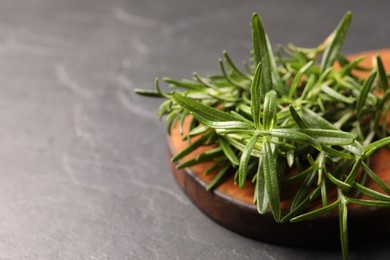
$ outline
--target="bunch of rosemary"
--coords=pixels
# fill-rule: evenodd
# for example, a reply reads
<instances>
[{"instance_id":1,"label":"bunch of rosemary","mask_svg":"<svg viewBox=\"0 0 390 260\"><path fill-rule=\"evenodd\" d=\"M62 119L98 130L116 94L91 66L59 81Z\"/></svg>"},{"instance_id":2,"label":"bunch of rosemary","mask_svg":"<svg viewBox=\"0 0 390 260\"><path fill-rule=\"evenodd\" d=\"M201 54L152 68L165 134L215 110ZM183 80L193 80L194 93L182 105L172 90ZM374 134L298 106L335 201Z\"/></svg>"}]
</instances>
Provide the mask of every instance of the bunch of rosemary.
<instances>
[{"instance_id":1,"label":"bunch of rosemary","mask_svg":"<svg viewBox=\"0 0 390 260\"><path fill-rule=\"evenodd\" d=\"M239 70L227 53L223 52L224 59L219 60L221 74L204 77L194 73L192 80L177 80L170 78L162 78L176 91L162 92L156 79L156 91L136 90L138 94L167 99L161 105L158 113L160 117L167 115L168 133L175 122L183 135L183 121L191 114L190 130L183 138L197 137L196 141L189 141L188 147L174 156L171 161L176 162L202 145L216 144L214 148L190 160L179 163L177 168L185 168L204 161L210 161L215 163L206 173L219 170L207 188L212 190L226 174L235 173L235 180L242 189L247 179L256 183L254 198L259 213L263 214L270 208L276 222L301 221L338 209L339 215L341 245L344 259L348 258L348 241L347 220L349 203L365 206L390 207L390 189L370 168L368 161L373 152L390 144L389 131L386 120L390 104L390 90L386 73L380 57L375 57L373 69L365 80L355 76L354 71L367 70L359 65L364 56L350 61L340 52L351 21L351 13L347 13L334 31L322 44L315 48L301 48L291 45L287 48L280 48L273 54L260 17L255 13L252 18L252 31L253 45L251 65L244 63L246 72ZM280 206L280 193L289 183L298 182L300 186L294 197L290 211L282 214ZM383 194L364 185L368 177L377 183L387 194ZM322 208L308 212L307 206L319 197L322 201ZM332 188L337 190L337 199L330 202L328 193ZM299 172L291 176L285 176L287 167L295 167ZM359 199L359 194L365 194L373 199L367 200ZM337 61L341 68L337 70L333 67Z\"/></svg>"}]
</instances>

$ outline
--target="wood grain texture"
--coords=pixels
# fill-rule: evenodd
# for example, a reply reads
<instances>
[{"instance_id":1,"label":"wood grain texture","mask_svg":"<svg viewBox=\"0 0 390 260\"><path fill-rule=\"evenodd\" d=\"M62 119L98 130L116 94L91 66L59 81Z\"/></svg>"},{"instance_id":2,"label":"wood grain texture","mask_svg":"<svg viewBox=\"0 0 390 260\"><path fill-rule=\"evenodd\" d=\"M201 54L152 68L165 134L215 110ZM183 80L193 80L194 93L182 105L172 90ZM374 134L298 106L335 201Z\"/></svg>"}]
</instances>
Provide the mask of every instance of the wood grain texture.
<instances>
[{"instance_id":1,"label":"wood grain texture","mask_svg":"<svg viewBox=\"0 0 390 260\"><path fill-rule=\"evenodd\" d=\"M183 170L177 170L172 162L171 167L175 178L180 187L194 203L207 215L221 225L238 233L259 240L286 245L315 247L320 246L339 245L338 217L337 212L299 223L287 223L281 224L275 223L271 213L259 215L253 202L253 196L255 185L248 180L243 190L234 184L232 175L213 191L206 191L205 187L211 181L215 174L206 175L202 174L210 165L210 163L202 163ZM357 243L375 238L390 232L390 208L370 208L353 205L349 207L349 234L351 243ZM373 155L370 164L375 173L386 183L390 185L390 150L384 149ZM379 53L387 70L390 70L390 49L366 52L351 56L351 59L365 54L366 58L361 65L371 68L371 57ZM185 148L188 143L182 139L177 126L172 129L171 137L167 138L171 155ZM281 204L282 212L287 212L291 204L292 196L291 189L285 189L281 197ZM211 147L202 147L183 158L185 160L191 158ZM373 181L368 180L367 187L383 192ZM362 195L363 200L369 198ZM365 72L358 75L365 76ZM367 226L367 219L371 221Z\"/></svg>"}]
</instances>

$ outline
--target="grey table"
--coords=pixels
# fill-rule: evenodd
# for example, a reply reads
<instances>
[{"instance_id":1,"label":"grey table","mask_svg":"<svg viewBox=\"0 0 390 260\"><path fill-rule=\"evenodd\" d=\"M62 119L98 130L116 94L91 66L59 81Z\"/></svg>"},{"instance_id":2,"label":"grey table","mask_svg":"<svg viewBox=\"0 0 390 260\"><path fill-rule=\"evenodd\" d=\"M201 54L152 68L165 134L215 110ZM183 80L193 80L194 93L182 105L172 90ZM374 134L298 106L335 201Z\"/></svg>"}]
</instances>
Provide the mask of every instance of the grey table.
<instances>
[{"instance_id":1,"label":"grey table","mask_svg":"<svg viewBox=\"0 0 390 260\"><path fill-rule=\"evenodd\" d=\"M0 259L194 259L328 259L341 258L338 249L314 250L286 247L258 242L233 233L216 224L198 210L179 189L171 176L167 161L165 127L154 118L159 102L135 96L132 91L135 87L152 89L154 76L191 77L193 71L203 74L218 71L217 59L222 56L221 51L226 48L237 61L248 59L250 47L250 15L255 11L261 14L273 45L293 42L301 46L314 46L330 33L347 10L354 11L354 20L344 49L347 53L389 47L390 43L389 27L390 1L283 1L279 0L249 1L218 0L208 1L151 0L0 0ZM390 236L351 249L352 259L390 259Z\"/></svg>"}]
</instances>

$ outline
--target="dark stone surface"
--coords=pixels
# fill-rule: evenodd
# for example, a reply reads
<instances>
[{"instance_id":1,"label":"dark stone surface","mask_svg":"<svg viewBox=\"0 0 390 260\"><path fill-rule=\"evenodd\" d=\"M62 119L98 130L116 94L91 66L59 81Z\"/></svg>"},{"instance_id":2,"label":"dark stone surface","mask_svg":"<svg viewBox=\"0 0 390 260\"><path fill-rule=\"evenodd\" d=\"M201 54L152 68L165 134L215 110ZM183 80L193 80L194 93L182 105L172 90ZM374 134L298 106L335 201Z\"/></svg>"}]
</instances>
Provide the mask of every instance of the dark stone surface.
<instances>
[{"instance_id":1,"label":"dark stone surface","mask_svg":"<svg viewBox=\"0 0 390 260\"><path fill-rule=\"evenodd\" d=\"M218 71L217 60L225 48L238 61L247 59L250 46L250 15L255 11L261 14L273 45L292 42L302 46L314 46L330 33L347 9L354 11L354 20L344 50L349 53L390 46L389 1L283 1L279 0L249 1L217 0L210 1L154 0L2 0L0 6L0 259L119 259L332 259L342 257L337 249L317 250L284 247L251 240L220 227L200 212L178 188L171 175L167 161L165 127L154 118L159 102L135 96L131 91L135 88L153 88L154 76L191 77L193 70L203 74ZM390 255L390 236L351 249L351 259L384 259Z\"/></svg>"}]
</instances>

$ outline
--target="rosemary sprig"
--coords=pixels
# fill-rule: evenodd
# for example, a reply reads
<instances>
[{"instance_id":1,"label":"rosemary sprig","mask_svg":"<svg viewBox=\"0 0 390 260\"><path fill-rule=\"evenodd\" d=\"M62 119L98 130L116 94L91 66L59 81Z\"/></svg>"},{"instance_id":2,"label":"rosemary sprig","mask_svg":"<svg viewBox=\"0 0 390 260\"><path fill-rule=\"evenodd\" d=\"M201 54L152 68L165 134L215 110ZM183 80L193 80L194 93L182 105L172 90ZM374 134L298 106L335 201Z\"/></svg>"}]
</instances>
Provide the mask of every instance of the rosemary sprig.
<instances>
[{"instance_id":1,"label":"rosemary sprig","mask_svg":"<svg viewBox=\"0 0 390 260\"><path fill-rule=\"evenodd\" d=\"M341 52L353 15L348 11L332 34L319 46L312 48L300 48L291 44L286 48L281 47L273 52L260 17L256 13L252 17L252 64L245 63L246 73L239 69L225 50L220 62L221 74L202 77L194 72L193 80L162 79L173 88L173 92L163 92L156 79L155 90L135 90L138 94L150 97L166 98L158 112L159 117L167 115L168 133L175 122L179 122L179 129L184 139L198 138L173 157L172 161L180 161L177 167L182 168L206 161L215 162L205 173L219 171L206 189L213 189L229 174L235 174L231 169L239 168L234 178L242 189L247 180L255 181L254 201L260 215L271 209L276 222L302 221L338 210L339 216L341 246L344 259L348 259L348 234L347 221L349 204L374 207L390 207L390 188L373 172L368 163L369 157L379 149L390 147L389 130L384 122L390 107L390 92L387 75L379 56L375 57L373 69L367 79L356 77L353 72L363 69L359 64L364 58L348 61ZM295 194L290 212L283 216L280 207L280 192L294 182L300 182L300 187ZM181 160L202 145L215 145L212 149L186 161ZM383 194L365 186L366 175L388 194ZM308 211L308 204L321 196L322 208ZM285 177L283 164L300 170L293 176ZM190 113L192 117L188 133L183 133L183 123ZM337 201L330 201L328 194L329 189L336 189L338 193ZM372 200L363 200L356 196L361 193L370 196ZM342 67L338 70L333 69L336 61Z\"/></svg>"}]
</instances>

